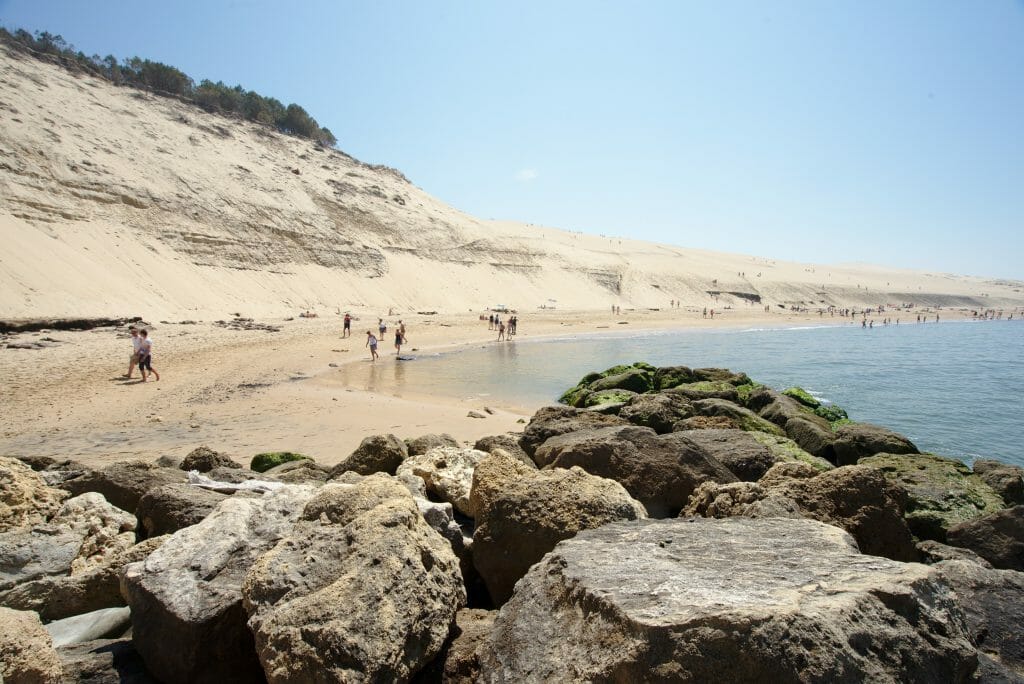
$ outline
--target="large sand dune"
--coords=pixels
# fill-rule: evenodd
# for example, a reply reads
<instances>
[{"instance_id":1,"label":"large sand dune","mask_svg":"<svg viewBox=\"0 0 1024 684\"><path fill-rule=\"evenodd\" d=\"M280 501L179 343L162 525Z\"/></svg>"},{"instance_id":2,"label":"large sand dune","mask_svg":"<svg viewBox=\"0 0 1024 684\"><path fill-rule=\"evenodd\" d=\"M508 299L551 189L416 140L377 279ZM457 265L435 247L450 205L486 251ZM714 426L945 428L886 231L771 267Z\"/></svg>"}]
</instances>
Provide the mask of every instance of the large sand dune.
<instances>
[{"instance_id":1,"label":"large sand dune","mask_svg":"<svg viewBox=\"0 0 1024 684\"><path fill-rule=\"evenodd\" d=\"M149 318L222 318L233 312L273 317L306 309L401 308L407 310L467 311L501 302L519 308L606 309L613 305L663 308L671 298L696 307L739 305L747 299L772 304L868 306L891 302L988 307L1011 306L1024 302L1023 283L870 267L800 264L582 234L522 224L481 220L455 210L416 187L395 170L360 163L347 155L252 124L207 113L187 103L123 87L0 47L0 317L143 315Z\"/></svg>"}]
</instances>

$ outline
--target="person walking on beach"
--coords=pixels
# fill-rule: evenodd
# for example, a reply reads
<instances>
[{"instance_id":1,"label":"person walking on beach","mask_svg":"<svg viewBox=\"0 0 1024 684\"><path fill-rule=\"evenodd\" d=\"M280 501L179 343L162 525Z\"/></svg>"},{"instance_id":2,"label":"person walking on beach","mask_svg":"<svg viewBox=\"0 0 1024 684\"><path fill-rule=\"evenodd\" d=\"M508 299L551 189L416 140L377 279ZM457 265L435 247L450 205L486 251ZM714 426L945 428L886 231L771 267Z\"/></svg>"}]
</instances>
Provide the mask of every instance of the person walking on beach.
<instances>
[{"instance_id":1,"label":"person walking on beach","mask_svg":"<svg viewBox=\"0 0 1024 684\"><path fill-rule=\"evenodd\" d=\"M342 338L351 337L351 322L352 318L347 311L344 316L343 323L343 333Z\"/></svg>"},{"instance_id":2,"label":"person walking on beach","mask_svg":"<svg viewBox=\"0 0 1024 684\"><path fill-rule=\"evenodd\" d=\"M133 349L130 356L129 368L127 374L123 377L128 378L132 378L132 373L139 361L139 353L141 345L141 339L139 336L137 328L130 326L129 330L132 340Z\"/></svg>"},{"instance_id":3,"label":"person walking on beach","mask_svg":"<svg viewBox=\"0 0 1024 684\"><path fill-rule=\"evenodd\" d=\"M378 328L381 339L385 334L387 330L387 326L384 322L382 318L378 318Z\"/></svg>"},{"instance_id":4,"label":"person walking on beach","mask_svg":"<svg viewBox=\"0 0 1024 684\"><path fill-rule=\"evenodd\" d=\"M141 339L139 354L139 360L138 365L142 378L142 382L147 382L147 370L153 374L156 382L160 380L160 375L152 366L152 341L148 337L148 332L145 328L138 332Z\"/></svg>"},{"instance_id":5,"label":"person walking on beach","mask_svg":"<svg viewBox=\"0 0 1024 684\"><path fill-rule=\"evenodd\" d=\"M366 343L363 347L369 347L371 355L371 361L376 361L378 357L377 349L378 339L374 336L370 330L366 330L367 339Z\"/></svg>"},{"instance_id":6,"label":"person walking on beach","mask_svg":"<svg viewBox=\"0 0 1024 684\"><path fill-rule=\"evenodd\" d=\"M505 332L506 334L506 328L505 324L499 321L498 326L498 336L496 340L501 341L506 339Z\"/></svg>"},{"instance_id":7,"label":"person walking on beach","mask_svg":"<svg viewBox=\"0 0 1024 684\"><path fill-rule=\"evenodd\" d=\"M400 328L396 328L395 333L394 343L396 351L396 356L400 356L400 350L403 343L403 336Z\"/></svg>"}]
</instances>

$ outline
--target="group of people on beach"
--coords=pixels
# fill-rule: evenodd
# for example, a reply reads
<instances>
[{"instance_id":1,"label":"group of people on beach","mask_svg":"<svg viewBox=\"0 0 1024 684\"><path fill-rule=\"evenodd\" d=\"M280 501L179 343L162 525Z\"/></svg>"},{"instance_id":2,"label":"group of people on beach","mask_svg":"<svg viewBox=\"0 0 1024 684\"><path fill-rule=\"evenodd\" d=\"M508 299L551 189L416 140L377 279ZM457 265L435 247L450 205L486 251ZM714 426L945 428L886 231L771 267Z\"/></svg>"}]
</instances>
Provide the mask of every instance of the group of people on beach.
<instances>
[{"instance_id":1,"label":"group of people on beach","mask_svg":"<svg viewBox=\"0 0 1024 684\"><path fill-rule=\"evenodd\" d=\"M400 356L401 347L406 341L406 327L403 321L399 320L395 332L394 343L396 351L396 356ZM371 361L376 361L379 357L377 347L379 342L378 337L374 335L372 330L366 330L367 340L364 346L369 348L371 356ZM387 325L382 318L378 318L378 332L382 340L387 331Z\"/></svg>"},{"instance_id":2,"label":"group of people on beach","mask_svg":"<svg viewBox=\"0 0 1024 684\"><path fill-rule=\"evenodd\" d=\"M152 341L146 328L141 329L131 326L129 330L133 345L130 357L128 372L123 377L130 379L134 370L137 366L140 372L142 382L147 382L148 378L147 372L152 374L156 381L160 381L160 375L152 365Z\"/></svg>"},{"instance_id":3,"label":"group of people on beach","mask_svg":"<svg viewBox=\"0 0 1024 684\"><path fill-rule=\"evenodd\" d=\"M498 334L497 341L509 341L516 333L518 319L515 315L508 317L507 322L503 321L500 314L492 314L488 316L489 330L497 330Z\"/></svg>"}]
</instances>

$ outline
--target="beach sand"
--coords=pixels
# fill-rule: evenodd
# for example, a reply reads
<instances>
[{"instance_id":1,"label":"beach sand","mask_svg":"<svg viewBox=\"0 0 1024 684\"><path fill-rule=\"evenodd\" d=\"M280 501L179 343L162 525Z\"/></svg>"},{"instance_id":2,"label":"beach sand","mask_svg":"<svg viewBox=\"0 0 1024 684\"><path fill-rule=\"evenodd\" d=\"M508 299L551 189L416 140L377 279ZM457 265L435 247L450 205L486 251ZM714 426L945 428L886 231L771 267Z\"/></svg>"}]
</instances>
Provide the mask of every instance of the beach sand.
<instances>
[{"instance_id":1,"label":"beach sand","mask_svg":"<svg viewBox=\"0 0 1024 684\"><path fill-rule=\"evenodd\" d=\"M371 364L364 331L376 327L378 314L354 312L353 336L342 340L340 316L257 321L281 327L279 332L228 329L210 322L151 324L155 363L162 380L141 383L137 369L133 380L124 379L131 344L125 329L105 328L84 331L46 331L13 335L8 342L53 341L41 349L0 349L0 376L5 379L0 395L0 454L74 459L93 466L134 458L152 461L163 455L181 457L202 444L225 453L246 466L258 452L288 450L306 454L327 465L337 463L370 434L393 433L404 439L446 431L468 446L482 436L521 430L537 407L491 397L487 403L437 394L432 387L402 388L394 382L396 363L391 328L380 345L381 359ZM703 318L700 310L623 311L620 316L598 311L543 311L521 314L518 341L570 334L600 334L610 332L700 327L715 328L776 327L806 324L860 325L837 317L764 311L755 307L719 312L713 320ZM408 327L407 351L450 350L481 344L518 344L497 342L478 312L430 316L397 312L386 320L393 326L400 317ZM969 316L969 311L942 309L943 321ZM892 313L910 323L916 311ZM486 416L482 419L467 416L471 410Z\"/></svg>"}]
</instances>

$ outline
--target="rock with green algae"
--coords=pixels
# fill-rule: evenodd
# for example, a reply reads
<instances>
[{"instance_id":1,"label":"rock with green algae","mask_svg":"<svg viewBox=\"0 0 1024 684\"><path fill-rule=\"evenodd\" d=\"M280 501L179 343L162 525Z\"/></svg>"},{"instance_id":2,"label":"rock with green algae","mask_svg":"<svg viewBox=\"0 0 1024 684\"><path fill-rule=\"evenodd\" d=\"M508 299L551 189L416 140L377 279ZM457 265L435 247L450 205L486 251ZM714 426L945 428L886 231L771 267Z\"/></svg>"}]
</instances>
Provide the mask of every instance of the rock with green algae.
<instances>
[{"instance_id":1,"label":"rock with green algae","mask_svg":"<svg viewBox=\"0 0 1024 684\"><path fill-rule=\"evenodd\" d=\"M558 400L560 403L579 408L583 407L587 398L592 392L587 385L582 383L568 390L561 395Z\"/></svg>"},{"instance_id":2,"label":"rock with green algae","mask_svg":"<svg viewBox=\"0 0 1024 684\"><path fill-rule=\"evenodd\" d=\"M834 430L840 425L849 422L847 412L841 407L835 404L822 404L814 409L814 414L827 420L831 423Z\"/></svg>"},{"instance_id":3,"label":"rock with green algae","mask_svg":"<svg viewBox=\"0 0 1024 684\"><path fill-rule=\"evenodd\" d=\"M815 398L802 388L797 386L784 389L781 394L791 397L809 408L814 409L820 406L821 402Z\"/></svg>"},{"instance_id":4,"label":"rock with green algae","mask_svg":"<svg viewBox=\"0 0 1024 684\"><path fill-rule=\"evenodd\" d=\"M691 400L697 400L711 398L724 399L735 403L739 401L739 394L735 386L725 381L697 381L678 385L666 391L667 392L679 394Z\"/></svg>"},{"instance_id":5,"label":"rock with green algae","mask_svg":"<svg viewBox=\"0 0 1024 684\"><path fill-rule=\"evenodd\" d=\"M784 436L783 431L776 425L762 418L748 409L731 402L720 399L704 399L693 402L694 411L699 415L711 417L724 417L729 419L739 428L748 431L758 431L776 435Z\"/></svg>"},{"instance_id":6,"label":"rock with green algae","mask_svg":"<svg viewBox=\"0 0 1024 684\"><path fill-rule=\"evenodd\" d=\"M833 469L834 465L822 458L813 455L804 450L794 441L790 438L768 433L755 431L749 433L754 439L767 448L781 462L799 462L808 464L818 471L824 471Z\"/></svg>"},{"instance_id":7,"label":"rock with green algae","mask_svg":"<svg viewBox=\"0 0 1024 684\"><path fill-rule=\"evenodd\" d=\"M282 452L266 452L255 455L251 462L250 469L256 472L264 472L283 463L311 458L301 454L284 451Z\"/></svg>"},{"instance_id":8,"label":"rock with green algae","mask_svg":"<svg viewBox=\"0 0 1024 684\"><path fill-rule=\"evenodd\" d=\"M596 405L588 402L588 398L592 392L606 390L623 389L640 394L652 390L654 386L653 381L654 374L657 369L646 362L639 361L630 365L617 365L600 372L592 372L587 374L573 387L565 391L559 398L558 402L579 408Z\"/></svg>"},{"instance_id":9,"label":"rock with green algae","mask_svg":"<svg viewBox=\"0 0 1024 684\"><path fill-rule=\"evenodd\" d=\"M887 454L883 453L859 459L858 463L879 469L889 478L901 484L909 494L906 517L911 530L918 538L935 540L945 543L947 531L955 525L1005 508L1002 498L966 465L958 460L931 454Z\"/></svg>"},{"instance_id":10,"label":"rock with green algae","mask_svg":"<svg viewBox=\"0 0 1024 684\"><path fill-rule=\"evenodd\" d=\"M602 405L627 402L638 395L637 393L629 390L621 389L612 389L587 393L583 405L585 407L601 406Z\"/></svg>"},{"instance_id":11,"label":"rock with green algae","mask_svg":"<svg viewBox=\"0 0 1024 684\"><path fill-rule=\"evenodd\" d=\"M653 387L652 383L653 373L643 368L632 367L620 373L608 375L590 384L590 389L594 391L617 389L624 389L639 393L649 392Z\"/></svg>"}]
</instances>

